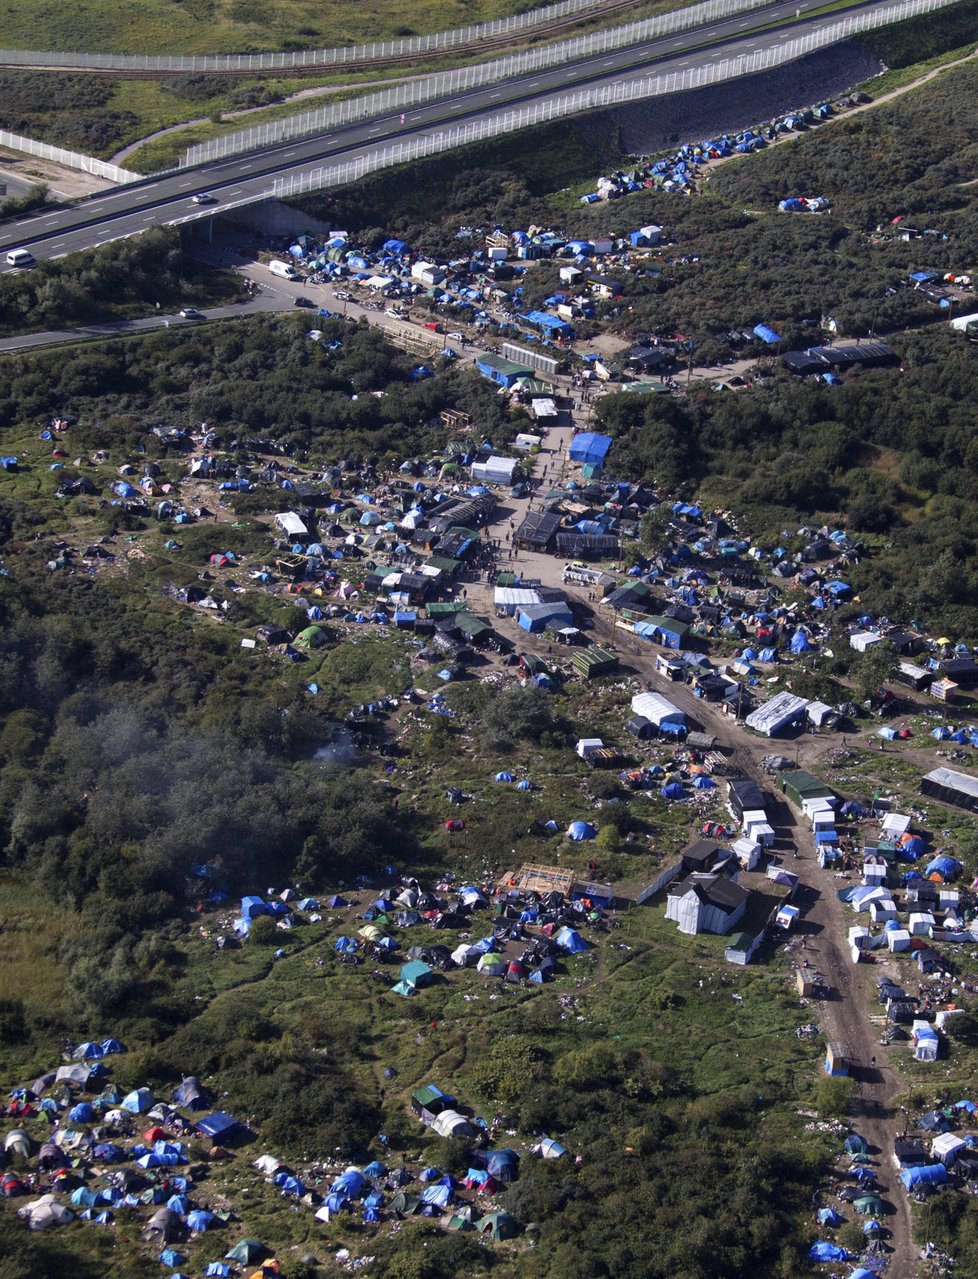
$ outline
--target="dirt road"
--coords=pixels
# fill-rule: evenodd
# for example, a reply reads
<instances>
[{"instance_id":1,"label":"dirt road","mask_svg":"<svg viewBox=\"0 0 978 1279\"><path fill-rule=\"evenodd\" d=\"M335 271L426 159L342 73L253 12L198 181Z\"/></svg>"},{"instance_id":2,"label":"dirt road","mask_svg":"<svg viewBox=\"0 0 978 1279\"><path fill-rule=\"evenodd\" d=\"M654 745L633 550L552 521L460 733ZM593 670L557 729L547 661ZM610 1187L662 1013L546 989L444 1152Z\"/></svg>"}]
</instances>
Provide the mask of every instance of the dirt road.
<instances>
[{"instance_id":1,"label":"dirt road","mask_svg":"<svg viewBox=\"0 0 978 1279\"><path fill-rule=\"evenodd\" d=\"M836 894L841 882L833 872L819 868L812 835L786 800L779 798L767 809L778 834L775 850L801 879L797 900L803 911L793 958L820 972L830 994L819 1006L825 1039L839 1045L847 1055L856 1087L851 1116L855 1128L866 1138L888 1214L885 1220L891 1252L887 1267L887 1279L914 1279L915 1261L907 1197L892 1165L893 1141L903 1131L904 1117L893 1103L906 1087L870 1018L876 1009L876 980L886 973L898 981L900 976L892 957L870 964L852 964L846 932L854 921ZM695 697L687 687L670 682L654 673L657 649L614 629L613 617L604 615L588 597L586 587L563 587L579 607L592 613L594 639L605 645L613 645L628 668L642 681L662 690L696 724L716 736L725 747L732 773L753 778L770 794L778 795L761 762L773 749L769 740L753 737L709 703ZM497 510L497 520L488 532L502 541L502 566L548 585L562 586L562 563L553 556L519 550L516 560L509 559L506 541L510 523L518 527L533 499L505 500ZM580 404L580 393L562 378L561 391L576 407L562 411L558 424L550 430L534 465L537 478L548 468L543 488L557 485L571 473L564 456L573 431L587 426L588 407ZM817 767L817 757L832 747L831 739L806 737L798 743L799 762ZM493 616L492 588L481 582L466 584L470 607Z\"/></svg>"}]
</instances>

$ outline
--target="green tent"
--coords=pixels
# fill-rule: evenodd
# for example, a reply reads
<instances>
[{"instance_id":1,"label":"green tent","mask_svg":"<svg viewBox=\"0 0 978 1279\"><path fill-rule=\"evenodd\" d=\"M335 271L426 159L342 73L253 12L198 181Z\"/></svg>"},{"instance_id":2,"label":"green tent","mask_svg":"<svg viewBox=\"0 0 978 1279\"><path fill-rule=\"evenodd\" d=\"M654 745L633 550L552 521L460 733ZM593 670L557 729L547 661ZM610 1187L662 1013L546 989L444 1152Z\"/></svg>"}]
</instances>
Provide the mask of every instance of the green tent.
<instances>
[{"instance_id":1,"label":"green tent","mask_svg":"<svg viewBox=\"0 0 978 1279\"><path fill-rule=\"evenodd\" d=\"M241 1264L249 1264L261 1262L272 1254L260 1241L246 1237L225 1254L225 1260L231 1261Z\"/></svg>"},{"instance_id":2,"label":"green tent","mask_svg":"<svg viewBox=\"0 0 978 1279\"><path fill-rule=\"evenodd\" d=\"M477 1220L476 1227L481 1234L488 1236L494 1240L508 1240L517 1237L521 1230L520 1225L515 1218L505 1211L494 1211Z\"/></svg>"},{"instance_id":3,"label":"green tent","mask_svg":"<svg viewBox=\"0 0 978 1279\"><path fill-rule=\"evenodd\" d=\"M861 1214L875 1217L882 1216L884 1212L884 1205L882 1200L876 1195L865 1195L855 1200L853 1205L856 1211Z\"/></svg>"},{"instance_id":4,"label":"green tent","mask_svg":"<svg viewBox=\"0 0 978 1279\"><path fill-rule=\"evenodd\" d=\"M390 1203L390 1209L396 1216L409 1216L414 1214L420 1209L421 1201L419 1196L401 1191L394 1195Z\"/></svg>"},{"instance_id":5,"label":"green tent","mask_svg":"<svg viewBox=\"0 0 978 1279\"><path fill-rule=\"evenodd\" d=\"M295 640L296 646L301 649L317 649L327 642L327 634L319 627L314 625L306 628L298 634Z\"/></svg>"}]
</instances>

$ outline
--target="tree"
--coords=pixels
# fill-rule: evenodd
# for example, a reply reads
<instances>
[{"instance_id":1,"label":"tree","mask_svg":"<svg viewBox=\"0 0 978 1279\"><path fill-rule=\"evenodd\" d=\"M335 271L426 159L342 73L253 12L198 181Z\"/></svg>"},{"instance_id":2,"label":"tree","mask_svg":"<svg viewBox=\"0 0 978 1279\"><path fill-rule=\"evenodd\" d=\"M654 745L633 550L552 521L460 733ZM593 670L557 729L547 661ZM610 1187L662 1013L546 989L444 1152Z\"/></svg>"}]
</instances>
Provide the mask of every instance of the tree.
<instances>
[{"instance_id":1,"label":"tree","mask_svg":"<svg viewBox=\"0 0 978 1279\"><path fill-rule=\"evenodd\" d=\"M268 946L277 945L280 938L280 934L273 918L265 914L255 919L252 923L248 936L248 943L259 946Z\"/></svg>"},{"instance_id":2,"label":"tree","mask_svg":"<svg viewBox=\"0 0 978 1279\"><path fill-rule=\"evenodd\" d=\"M815 1086L815 1103L821 1119L840 1119L845 1117L848 1113L855 1090L855 1082L847 1077L830 1077L826 1076L818 1081Z\"/></svg>"},{"instance_id":3,"label":"tree","mask_svg":"<svg viewBox=\"0 0 978 1279\"><path fill-rule=\"evenodd\" d=\"M865 701L876 694L889 677L893 670L896 656L893 646L885 641L872 645L853 662L852 671L858 700Z\"/></svg>"}]
</instances>

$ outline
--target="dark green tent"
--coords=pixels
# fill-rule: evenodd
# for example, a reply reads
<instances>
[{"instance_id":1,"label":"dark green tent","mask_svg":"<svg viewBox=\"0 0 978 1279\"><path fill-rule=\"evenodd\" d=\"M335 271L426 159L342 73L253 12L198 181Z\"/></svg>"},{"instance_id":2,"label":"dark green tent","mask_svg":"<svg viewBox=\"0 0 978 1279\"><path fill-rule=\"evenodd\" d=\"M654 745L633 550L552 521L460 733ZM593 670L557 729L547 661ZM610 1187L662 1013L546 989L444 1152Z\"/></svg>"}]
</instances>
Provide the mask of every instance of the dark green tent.
<instances>
[{"instance_id":1,"label":"dark green tent","mask_svg":"<svg viewBox=\"0 0 978 1279\"><path fill-rule=\"evenodd\" d=\"M267 1247L255 1239L247 1238L242 1240L225 1254L225 1260L233 1261L239 1264L246 1264L259 1263L272 1255Z\"/></svg>"},{"instance_id":2,"label":"dark green tent","mask_svg":"<svg viewBox=\"0 0 978 1279\"><path fill-rule=\"evenodd\" d=\"M509 1240L517 1237L521 1231L521 1227L514 1217L504 1211L494 1211L477 1220L476 1229L482 1234L488 1236L494 1240Z\"/></svg>"}]
</instances>

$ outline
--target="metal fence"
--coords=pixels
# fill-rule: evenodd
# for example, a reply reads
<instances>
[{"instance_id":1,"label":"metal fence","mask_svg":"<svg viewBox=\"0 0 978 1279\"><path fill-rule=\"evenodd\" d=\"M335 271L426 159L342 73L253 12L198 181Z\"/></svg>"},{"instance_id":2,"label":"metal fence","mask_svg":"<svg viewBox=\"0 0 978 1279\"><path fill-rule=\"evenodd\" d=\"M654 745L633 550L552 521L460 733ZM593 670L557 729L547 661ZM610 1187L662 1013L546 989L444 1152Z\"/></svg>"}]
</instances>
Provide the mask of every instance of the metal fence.
<instances>
[{"instance_id":1,"label":"metal fence","mask_svg":"<svg viewBox=\"0 0 978 1279\"><path fill-rule=\"evenodd\" d=\"M436 98L633 45L765 7L771 0L701 0L701 3L641 21L478 64L418 78L398 86L246 129L188 148L182 164L192 166L380 115L401 112Z\"/></svg>"},{"instance_id":2,"label":"metal fence","mask_svg":"<svg viewBox=\"0 0 978 1279\"><path fill-rule=\"evenodd\" d=\"M603 0L561 0L554 4L527 12L443 32L329 49L249 54L201 55L138 55L0 50L0 64L21 67L53 67L62 69L135 71L168 73L189 72L259 72L335 66L394 59L459 48L492 38L534 30L566 17L600 8Z\"/></svg>"},{"instance_id":3,"label":"metal fence","mask_svg":"<svg viewBox=\"0 0 978 1279\"><path fill-rule=\"evenodd\" d=\"M41 158L47 159L67 167L85 172L121 184L143 180L144 175L131 172L96 158L8 132L0 130L0 145Z\"/></svg>"},{"instance_id":4,"label":"metal fence","mask_svg":"<svg viewBox=\"0 0 978 1279\"><path fill-rule=\"evenodd\" d=\"M943 8L957 0L902 0L878 11L863 12L826 25L768 49L745 52L695 68L629 80L553 96L517 110L508 110L460 125L447 124L436 131L408 142L383 145L351 160L287 178L276 179L263 198L287 198L312 191L353 182L378 169L393 166L573 114L632 101L699 88L782 65L861 32Z\"/></svg>"}]
</instances>

